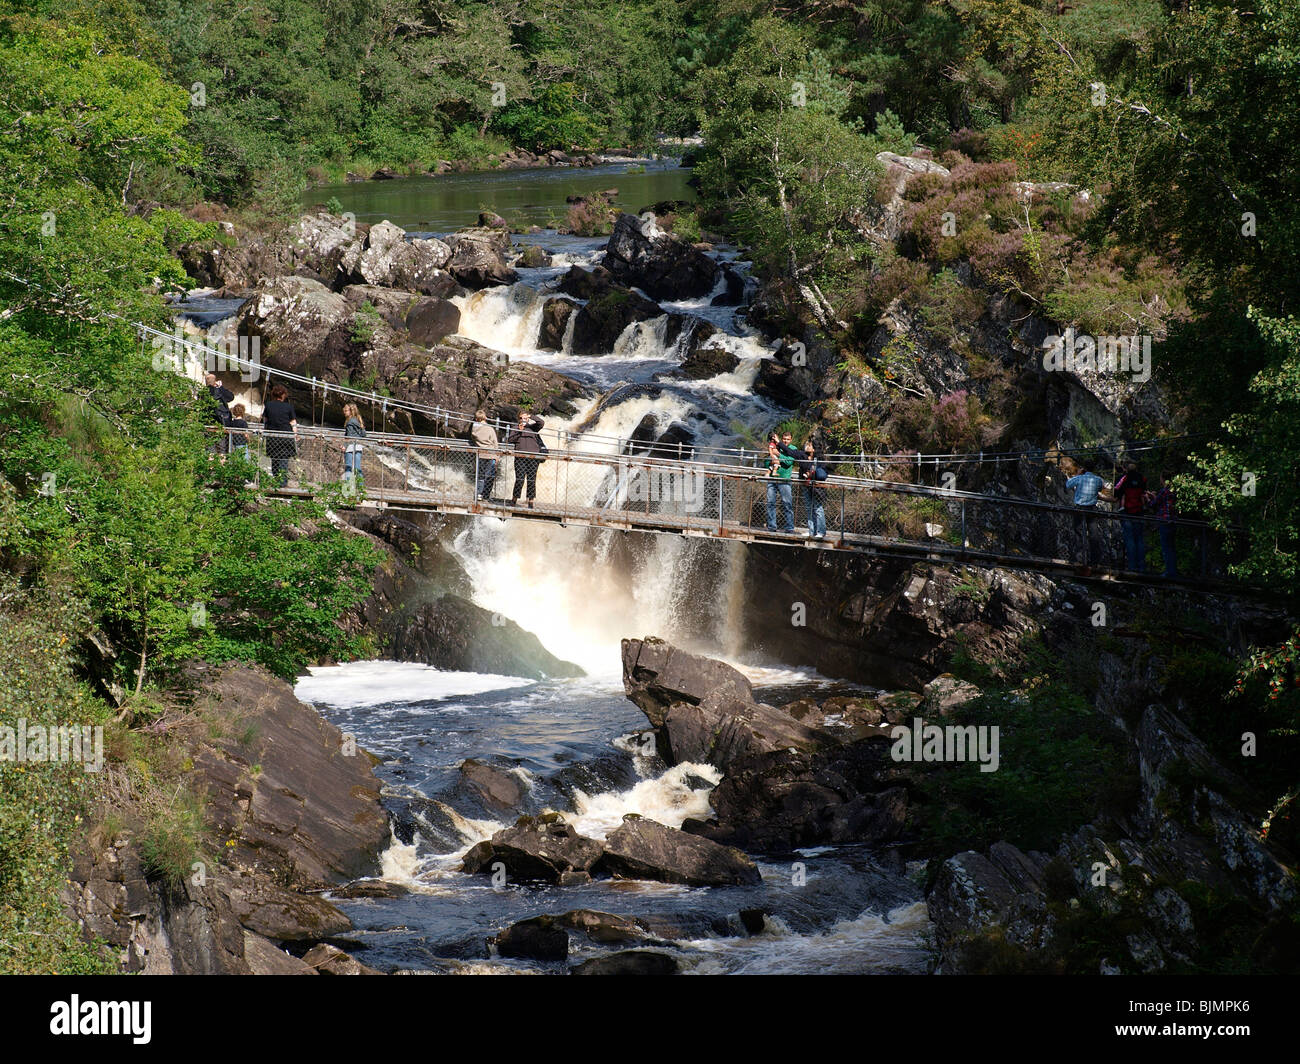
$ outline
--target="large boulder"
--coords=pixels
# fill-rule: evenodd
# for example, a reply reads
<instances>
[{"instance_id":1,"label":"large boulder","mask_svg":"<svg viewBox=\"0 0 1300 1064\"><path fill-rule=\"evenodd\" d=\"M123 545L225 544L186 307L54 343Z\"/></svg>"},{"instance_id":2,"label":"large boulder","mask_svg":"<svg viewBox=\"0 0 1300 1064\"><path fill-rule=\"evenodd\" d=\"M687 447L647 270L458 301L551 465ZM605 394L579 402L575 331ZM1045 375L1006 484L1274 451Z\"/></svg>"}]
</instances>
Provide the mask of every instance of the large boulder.
<instances>
[{"instance_id":1,"label":"large boulder","mask_svg":"<svg viewBox=\"0 0 1300 1064\"><path fill-rule=\"evenodd\" d=\"M621 826L605 839L605 850L596 867L597 871L624 878L645 879L696 886L715 886L757 884L762 879L755 864L740 851L629 813Z\"/></svg>"},{"instance_id":2,"label":"large boulder","mask_svg":"<svg viewBox=\"0 0 1300 1064\"><path fill-rule=\"evenodd\" d=\"M404 230L386 220L371 227L366 243L355 270L365 283L396 288L444 297L455 284L444 268L452 259L452 249L438 239L419 239L407 242Z\"/></svg>"},{"instance_id":3,"label":"large boulder","mask_svg":"<svg viewBox=\"0 0 1300 1064\"><path fill-rule=\"evenodd\" d=\"M456 333L459 327L461 314L458 306L446 298L421 295L401 290L369 285L352 285L344 288L343 294L352 313L354 326L357 322L356 314L367 303L395 333L393 340L397 339L396 333L404 330L409 341L420 346L431 347L438 345L448 336ZM464 291L455 285L455 292Z\"/></svg>"},{"instance_id":4,"label":"large boulder","mask_svg":"<svg viewBox=\"0 0 1300 1064\"><path fill-rule=\"evenodd\" d=\"M491 874L493 865L499 862L503 864L509 879L515 881L539 881L557 883L566 873L577 872L589 873L604 852L601 842L579 835L563 818L551 815L536 819L524 817L516 824L473 846L464 857L462 870L468 874Z\"/></svg>"},{"instance_id":5,"label":"large boulder","mask_svg":"<svg viewBox=\"0 0 1300 1064\"><path fill-rule=\"evenodd\" d=\"M470 228L457 233L448 238L451 255L448 268L458 282L472 289L478 289L491 286L514 284L518 279L516 272L508 265L507 256L510 244L509 234L505 230L486 228Z\"/></svg>"},{"instance_id":6,"label":"large boulder","mask_svg":"<svg viewBox=\"0 0 1300 1064\"><path fill-rule=\"evenodd\" d=\"M613 286L598 295L594 296L577 311L573 327L571 353L578 355L600 355L612 353L619 338L628 327L636 322L648 321L663 316L663 311L655 302L625 288Z\"/></svg>"},{"instance_id":7,"label":"large boulder","mask_svg":"<svg viewBox=\"0 0 1300 1064\"><path fill-rule=\"evenodd\" d=\"M641 639L623 639L621 645L624 690L628 698L644 712L655 728L665 725L668 708L679 701L700 706L707 698L714 703L729 699L752 703L753 693L752 686L743 674L726 663L681 650L654 636Z\"/></svg>"},{"instance_id":8,"label":"large boulder","mask_svg":"<svg viewBox=\"0 0 1300 1064\"><path fill-rule=\"evenodd\" d=\"M587 960L571 968L569 974L586 976L609 975L672 975L677 973L679 964L671 955L652 951L634 950L620 952Z\"/></svg>"},{"instance_id":9,"label":"large boulder","mask_svg":"<svg viewBox=\"0 0 1300 1064\"><path fill-rule=\"evenodd\" d=\"M239 336L260 337L260 356L266 363L296 372L310 363L317 364L335 350L329 340L352 313L344 296L329 289L321 282L304 277L282 276L267 282L238 310L237 329Z\"/></svg>"},{"instance_id":10,"label":"large boulder","mask_svg":"<svg viewBox=\"0 0 1300 1064\"><path fill-rule=\"evenodd\" d=\"M685 821L682 829L722 842L760 851L789 850L797 847L855 842L878 846L896 839L904 825L909 805L904 787L882 787L881 778L889 768L886 742L865 740L845 749L813 754L778 749L731 763L725 778L709 795L716 816L713 822Z\"/></svg>"},{"instance_id":11,"label":"large boulder","mask_svg":"<svg viewBox=\"0 0 1300 1064\"><path fill-rule=\"evenodd\" d=\"M666 709L662 726L657 733L659 752L670 764L708 762L725 771L735 762L743 758L776 750L813 751L836 744L837 740L826 732L805 725L777 707L733 698L707 697L703 703L675 702Z\"/></svg>"},{"instance_id":12,"label":"large boulder","mask_svg":"<svg viewBox=\"0 0 1300 1064\"><path fill-rule=\"evenodd\" d=\"M721 274L719 265L702 251L659 228L650 214L644 218L622 213L616 222L602 264L623 283L639 287L655 299L680 300L699 298L712 292Z\"/></svg>"},{"instance_id":13,"label":"large boulder","mask_svg":"<svg viewBox=\"0 0 1300 1064\"><path fill-rule=\"evenodd\" d=\"M475 797L492 810L503 811L518 809L527 795L527 787L519 776L476 759L466 759L460 766L460 788Z\"/></svg>"},{"instance_id":14,"label":"large boulder","mask_svg":"<svg viewBox=\"0 0 1300 1064\"><path fill-rule=\"evenodd\" d=\"M547 300L543 307L537 345L539 349L558 352L563 350L564 337L573 313L579 309L580 305L577 301L560 296L556 296Z\"/></svg>"},{"instance_id":15,"label":"large boulder","mask_svg":"<svg viewBox=\"0 0 1300 1064\"><path fill-rule=\"evenodd\" d=\"M534 959L548 961L562 961L567 958L569 942L567 932L557 925L556 917L542 915L514 923L489 940L501 957Z\"/></svg>"}]
</instances>

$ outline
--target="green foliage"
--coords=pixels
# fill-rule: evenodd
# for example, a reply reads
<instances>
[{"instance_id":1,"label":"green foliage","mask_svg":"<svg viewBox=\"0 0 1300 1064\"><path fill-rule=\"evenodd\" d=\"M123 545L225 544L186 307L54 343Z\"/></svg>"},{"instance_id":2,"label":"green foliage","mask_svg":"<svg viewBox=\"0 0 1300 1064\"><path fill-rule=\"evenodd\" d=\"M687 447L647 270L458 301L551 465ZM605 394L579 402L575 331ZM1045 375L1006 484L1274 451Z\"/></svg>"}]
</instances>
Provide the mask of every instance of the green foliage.
<instances>
[{"instance_id":1,"label":"green foliage","mask_svg":"<svg viewBox=\"0 0 1300 1064\"><path fill-rule=\"evenodd\" d=\"M0 760L0 973L86 974L112 972L112 964L82 939L77 925L64 913L58 897L67 873L69 843L83 828L96 777L77 762ZM0 658L4 663L4 683L0 685L0 724L16 729L21 718L31 730L38 726L103 726L108 719L108 709L76 675L76 646L66 633L83 628L88 618L85 608L66 587L23 590L13 578L0 575ZM6 495L0 481L0 503Z\"/></svg>"},{"instance_id":2,"label":"green foliage","mask_svg":"<svg viewBox=\"0 0 1300 1064\"><path fill-rule=\"evenodd\" d=\"M544 86L535 99L515 102L500 110L492 119L491 127L506 137L511 143L539 152L553 148L585 150L597 145L600 133L599 125L581 98L580 87L570 81Z\"/></svg>"}]
</instances>

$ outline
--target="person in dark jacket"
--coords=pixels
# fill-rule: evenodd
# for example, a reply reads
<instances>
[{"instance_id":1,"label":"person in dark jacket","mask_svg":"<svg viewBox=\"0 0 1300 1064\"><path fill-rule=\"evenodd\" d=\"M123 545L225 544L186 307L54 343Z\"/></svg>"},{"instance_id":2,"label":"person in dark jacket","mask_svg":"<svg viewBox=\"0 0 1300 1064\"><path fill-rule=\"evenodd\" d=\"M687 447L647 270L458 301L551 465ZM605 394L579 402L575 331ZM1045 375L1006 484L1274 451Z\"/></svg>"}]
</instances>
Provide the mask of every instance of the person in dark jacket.
<instances>
[{"instance_id":1,"label":"person in dark jacket","mask_svg":"<svg viewBox=\"0 0 1300 1064\"><path fill-rule=\"evenodd\" d=\"M1116 507L1123 515L1121 521L1128 569L1142 574L1145 569L1145 524L1143 518L1148 492L1147 483L1136 462L1129 462L1123 475L1115 484L1113 491Z\"/></svg>"},{"instance_id":2,"label":"person in dark jacket","mask_svg":"<svg viewBox=\"0 0 1300 1064\"><path fill-rule=\"evenodd\" d=\"M813 539L824 540L826 532L825 512L826 490L822 485L828 474L822 462L822 455L811 436L805 442L799 465L799 477L803 484L808 534Z\"/></svg>"},{"instance_id":3,"label":"person in dark jacket","mask_svg":"<svg viewBox=\"0 0 1300 1064\"><path fill-rule=\"evenodd\" d=\"M246 432L249 426L245 417L246 409L242 403L236 403L231 409L231 419L228 427L232 430L244 430L237 432L233 431L229 434L230 448L230 453L237 455L247 462L251 461L249 452L248 439Z\"/></svg>"},{"instance_id":4,"label":"person in dark jacket","mask_svg":"<svg viewBox=\"0 0 1300 1064\"><path fill-rule=\"evenodd\" d=\"M289 462L296 454L297 417L294 407L288 400L288 393L282 384L271 387L271 399L266 402L262 415L263 425L268 434L293 433L293 439L286 435L268 435L266 443L267 453L271 460L272 474L277 483L282 485L287 481Z\"/></svg>"},{"instance_id":5,"label":"person in dark jacket","mask_svg":"<svg viewBox=\"0 0 1300 1064\"><path fill-rule=\"evenodd\" d=\"M214 404L214 420L224 431L220 441L210 449L223 456L229 452L229 436L224 430L230 426L231 416L229 405L234 399L234 395L212 371L205 374L205 383L209 394Z\"/></svg>"},{"instance_id":6,"label":"person in dark jacket","mask_svg":"<svg viewBox=\"0 0 1300 1064\"><path fill-rule=\"evenodd\" d=\"M512 503L518 503L523 487L527 486L527 506L533 508L536 495L536 478L538 467L545 453L545 448L538 433L545 425L541 418L521 411L518 420L517 429L509 434L507 442L515 449L514 469L515 475L512 491Z\"/></svg>"}]
</instances>

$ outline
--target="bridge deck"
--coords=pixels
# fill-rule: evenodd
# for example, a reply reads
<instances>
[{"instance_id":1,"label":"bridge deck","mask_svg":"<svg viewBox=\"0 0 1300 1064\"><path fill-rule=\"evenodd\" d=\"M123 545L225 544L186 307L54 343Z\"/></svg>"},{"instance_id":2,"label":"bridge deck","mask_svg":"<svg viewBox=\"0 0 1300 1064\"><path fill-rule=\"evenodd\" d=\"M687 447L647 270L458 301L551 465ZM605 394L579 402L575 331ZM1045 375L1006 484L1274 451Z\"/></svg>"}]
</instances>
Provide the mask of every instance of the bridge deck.
<instances>
[{"instance_id":1,"label":"bridge deck","mask_svg":"<svg viewBox=\"0 0 1300 1064\"><path fill-rule=\"evenodd\" d=\"M1200 522L1176 522L1182 549L1179 570L1196 572L1195 578L1132 573L1115 565L1123 556L1117 514L1099 512L1085 517L1070 507L909 484L833 477L819 487L827 524L825 540L765 528L771 480L758 469L625 455L553 452L537 467L535 503L478 500L476 489L490 459L463 441L406 436L370 436L362 444L360 481L344 475L343 438L336 432L312 429L299 432L288 481L282 486L268 476L270 463L284 443L273 434L249 430L260 483L268 495L285 498L320 498L336 506L376 507L568 526L679 535L808 550L820 550L1066 574L1078 580L1241 590L1210 569L1208 526ZM498 451L494 495L505 495L516 477L529 471L529 456ZM789 493L795 529L803 529L812 500L802 483L793 483ZM783 528L788 513L776 488L777 525ZM1151 542L1156 540L1156 521L1145 519Z\"/></svg>"}]
</instances>

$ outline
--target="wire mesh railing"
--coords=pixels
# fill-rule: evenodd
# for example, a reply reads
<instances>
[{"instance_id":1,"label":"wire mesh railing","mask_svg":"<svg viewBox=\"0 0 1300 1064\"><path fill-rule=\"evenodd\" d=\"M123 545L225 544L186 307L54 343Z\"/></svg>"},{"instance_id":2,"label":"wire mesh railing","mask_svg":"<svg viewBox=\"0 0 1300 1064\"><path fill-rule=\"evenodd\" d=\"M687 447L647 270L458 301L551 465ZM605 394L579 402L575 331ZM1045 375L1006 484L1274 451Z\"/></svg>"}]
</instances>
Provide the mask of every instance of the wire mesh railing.
<instances>
[{"instance_id":1,"label":"wire mesh railing","mask_svg":"<svg viewBox=\"0 0 1300 1064\"><path fill-rule=\"evenodd\" d=\"M540 455L503 448L487 450L456 440L373 432L362 441L320 428L282 434L254 427L226 430L227 441L213 448L249 460L249 476L262 489L289 495L326 495L343 505L367 502L503 516L533 516L600 527L669 531L720 538L812 543L840 547L877 547L1009 564L1032 561L1075 568L1143 568L1202 578L1223 576L1225 567L1215 535L1205 522L1130 515L895 482L834 476L820 482L783 480L733 465L571 451Z\"/></svg>"}]
</instances>

